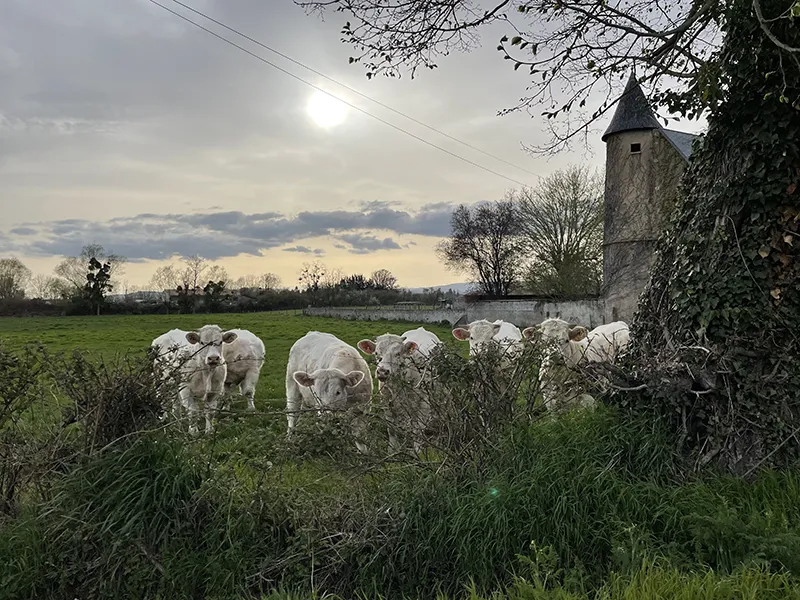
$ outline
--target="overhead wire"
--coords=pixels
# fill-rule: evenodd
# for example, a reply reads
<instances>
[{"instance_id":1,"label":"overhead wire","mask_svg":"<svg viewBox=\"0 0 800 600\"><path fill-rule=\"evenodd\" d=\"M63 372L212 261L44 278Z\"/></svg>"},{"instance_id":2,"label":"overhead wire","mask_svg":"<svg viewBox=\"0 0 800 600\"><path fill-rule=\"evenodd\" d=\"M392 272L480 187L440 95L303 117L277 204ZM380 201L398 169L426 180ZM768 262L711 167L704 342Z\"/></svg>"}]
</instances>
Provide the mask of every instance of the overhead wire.
<instances>
[{"instance_id":1,"label":"overhead wire","mask_svg":"<svg viewBox=\"0 0 800 600\"><path fill-rule=\"evenodd\" d=\"M348 107L377 121L426 145L482 170L520 186L525 187L527 184L471 160L423 138L352 103L289 71L210 29L182 14L162 4L156 0L147 0L151 3L213 36L221 40L300 82L335 99Z\"/></svg>"},{"instance_id":2,"label":"overhead wire","mask_svg":"<svg viewBox=\"0 0 800 600\"><path fill-rule=\"evenodd\" d=\"M278 56L356 95L434 132L486 156L526 173L539 177L538 174L449 134L368 95L315 69L260 41L236 29L179 0L170 0L174 3L241 37Z\"/></svg>"}]
</instances>

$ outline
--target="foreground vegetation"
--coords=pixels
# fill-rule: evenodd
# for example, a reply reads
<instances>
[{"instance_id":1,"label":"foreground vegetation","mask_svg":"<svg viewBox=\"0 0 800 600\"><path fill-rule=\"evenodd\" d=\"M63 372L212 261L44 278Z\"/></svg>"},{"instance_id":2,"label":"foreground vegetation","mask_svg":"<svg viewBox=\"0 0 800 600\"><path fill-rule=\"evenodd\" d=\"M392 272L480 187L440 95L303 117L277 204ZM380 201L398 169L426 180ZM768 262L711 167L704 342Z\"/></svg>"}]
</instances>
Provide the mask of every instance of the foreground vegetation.
<instances>
[{"instance_id":1,"label":"foreground vegetation","mask_svg":"<svg viewBox=\"0 0 800 600\"><path fill-rule=\"evenodd\" d=\"M795 472L762 472L751 482L706 471L691 473L666 431L652 419L609 407L546 421L530 411L515 411L508 424L459 447L444 446L424 458L357 455L336 421L318 425L309 418L297 439L286 442L284 415L261 409L257 415L234 414L222 419L215 436L190 438L161 415L161 393L144 359L132 357L98 363L79 354L60 358L21 350L22 331L9 335L12 325L2 323L16 349L0 351L0 493L0 598L78 598L135 597L162 598L468 598L472 599L795 598L800 567L800 476ZM454 395L467 420L481 393L470 381ZM107 338L151 339L149 319L136 319L127 332L106 333ZM337 323L342 329L384 329L383 324ZM459 371L453 378L470 378L469 371Z\"/></svg>"}]
</instances>

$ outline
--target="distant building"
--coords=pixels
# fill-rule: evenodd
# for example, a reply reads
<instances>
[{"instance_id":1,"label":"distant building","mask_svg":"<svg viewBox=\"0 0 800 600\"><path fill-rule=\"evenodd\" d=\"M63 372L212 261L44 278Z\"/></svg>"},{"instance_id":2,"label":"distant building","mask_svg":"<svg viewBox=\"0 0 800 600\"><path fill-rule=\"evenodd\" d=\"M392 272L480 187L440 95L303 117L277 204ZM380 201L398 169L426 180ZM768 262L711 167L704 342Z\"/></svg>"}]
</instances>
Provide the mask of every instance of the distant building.
<instances>
[{"instance_id":1,"label":"distant building","mask_svg":"<svg viewBox=\"0 0 800 600\"><path fill-rule=\"evenodd\" d=\"M603 255L605 302L605 323L619 319L630 322L636 309L638 299L648 280L649 269L653 261L655 243L663 228L665 218L674 205L678 185L692 151L692 142L698 136L662 127L650 107L635 76L631 74L612 119L602 138L606 146L605 206Z\"/></svg>"}]
</instances>

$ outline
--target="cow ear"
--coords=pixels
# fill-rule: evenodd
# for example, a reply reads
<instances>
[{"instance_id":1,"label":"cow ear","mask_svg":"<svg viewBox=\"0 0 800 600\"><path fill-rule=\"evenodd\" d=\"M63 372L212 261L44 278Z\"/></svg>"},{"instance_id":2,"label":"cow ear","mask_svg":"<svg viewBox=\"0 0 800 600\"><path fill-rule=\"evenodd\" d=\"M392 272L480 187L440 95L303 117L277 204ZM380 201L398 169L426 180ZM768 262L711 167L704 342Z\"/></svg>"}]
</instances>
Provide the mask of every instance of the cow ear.
<instances>
[{"instance_id":1,"label":"cow ear","mask_svg":"<svg viewBox=\"0 0 800 600\"><path fill-rule=\"evenodd\" d=\"M312 387L314 383L314 379L307 373L303 371L295 371L292 376L295 381L300 385L306 387Z\"/></svg>"},{"instance_id":2,"label":"cow ear","mask_svg":"<svg viewBox=\"0 0 800 600\"><path fill-rule=\"evenodd\" d=\"M198 344L200 341L200 337L198 333L193 331L186 333L186 340L191 344Z\"/></svg>"},{"instance_id":3,"label":"cow ear","mask_svg":"<svg viewBox=\"0 0 800 600\"><path fill-rule=\"evenodd\" d=\"M522 334L525 339L529 340L533 339L534 336L536 332L536 327L528 327L528 328L523 329Z\"/></svg>"},{"instance_id":4,"label":"cow ear","mask_svg":"<svg viewBox=\"0 0 800 600\"><path fill-rule=\"evenodd\" d=\"M228 344L233 342L237 339L238 335L234 332L230 331L224 333L222 337L223 343L228 343Z\"/></svg>"},{"instance_id":5,"label":"cow ear","mask_svg":"<svg viewBox=\"0 0 800 600\"><path fill-rule=\"evenodd\" d=\"M404 343L404 348L406 352L406 353L410 354L411 353L418 348L418 344L413 341L409 340Z\"/></svg>"},{"instance_id":6,"label":"cow ear","mask_svg":"<svg viewBox=\"0 0 800 600\"><path fill-rule=\"evenodd\" d=\"M496 335L500 331L502 324L498 323L493 323L492 325L493 327L494 335Z\"/></svg>"},{"instance_id":7,"label":"cow ear","mask_svg":"<svg viewBox=\"0 0 800 600\"><path fill-rule=\"evenodd\" d=\"M345 375L345 381L346 385L350 387L354 387L361 383L365 376L363 372L358 370L354 370Z\"/></svg>"},{"instance_id":8,"label":"cow ear","mask_svg":"<svg viewBox=\"0 0 800 600\"><path fill-rule=\"evenodd\" d=\"M575 326L570 329L568 334L569 340L578 342L582 340L588 335L588 331L585 327L581 326Z\"/></svg>"},{"instance_id":9,"label":"cow ear","mask_svg":"<svg viewBox=\"0 0 800 600\"><path fill-rule=\"evenodd\" d=\"M357 346L362 352L366 354L371 355L375 353L376 345L372 340L365 339L358 342Z\"/></svg>"},{"instance_id":10,"label":"cow ear","mask_svg":"<svg viewBox=\"0 0 800 600\"><path fill-rule=\"evenodd\" d=\"M452 330L452 333L455 338L461 341L468 341L469 337L469 330L465 328L461 327L462 328L456 328Z\"/></svg>"}]
</instances>

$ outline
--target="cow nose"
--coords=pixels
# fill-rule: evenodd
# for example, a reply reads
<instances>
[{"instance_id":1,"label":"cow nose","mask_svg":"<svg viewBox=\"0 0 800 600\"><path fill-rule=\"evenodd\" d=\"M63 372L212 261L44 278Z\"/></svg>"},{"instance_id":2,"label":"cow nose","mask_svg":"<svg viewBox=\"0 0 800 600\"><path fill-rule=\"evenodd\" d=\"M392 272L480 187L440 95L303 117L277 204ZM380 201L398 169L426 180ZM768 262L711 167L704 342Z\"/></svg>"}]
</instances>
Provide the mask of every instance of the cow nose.
<instances>
[{"instance_id":1,"label":"cow nose","mask_svg":"<svg viewBox=\"0 0 800 600\"><path fill-rule=\"evenodd\" d=\"M388 370L382 368L378 368L377 370L376 368L376 377L381 381L388 379L389 375L389 374Z\"/></svg>"},{"instance_id":2,"label":"cow nose","mask_svg":"<svg viewBox=\"0 0 800 600\"><path fill-rule=\"evenodd\" d=\"M220 363L220 357L207 357L206 362L210 365L219 365Z\"/></svg>"}]
</instances>

